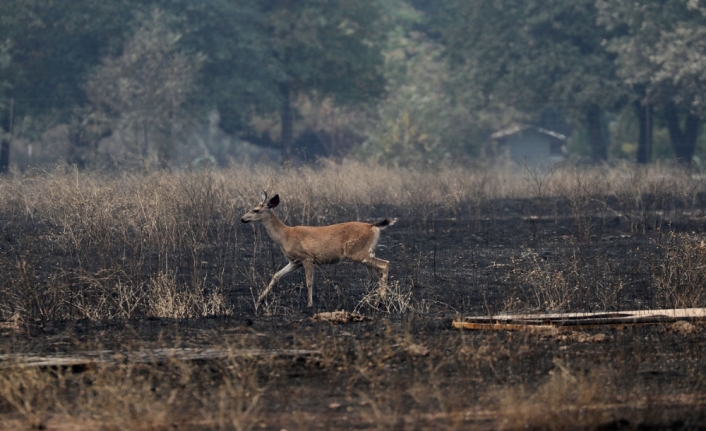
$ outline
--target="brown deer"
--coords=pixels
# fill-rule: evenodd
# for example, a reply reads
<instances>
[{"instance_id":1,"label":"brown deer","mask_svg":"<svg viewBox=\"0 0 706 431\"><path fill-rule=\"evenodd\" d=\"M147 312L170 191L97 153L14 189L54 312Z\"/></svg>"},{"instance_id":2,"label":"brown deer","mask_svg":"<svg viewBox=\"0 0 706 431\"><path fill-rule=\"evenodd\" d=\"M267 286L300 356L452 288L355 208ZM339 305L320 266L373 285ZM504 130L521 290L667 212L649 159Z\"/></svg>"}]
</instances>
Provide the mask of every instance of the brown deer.
<instances>
[{"instance_id":1,"label":"brown deer","mask_svg":"<svg viewBox=\"0 0 706 431\"><path fill-rule=\"evenodd\" d=\"M275 274L268 285L260 295L255 305L256 310L279 278L303 266L305 270L308 293L307 307L313 307L313 286L314 264L331 264L346 260L360 263L380 273L380 295L385 296L387 286L389 262L375 257L374 252L381 230L394 224L398 219L388 219L375 223L349 222L320 227L302 226L288 226L279 220L273 210L279 203L279 195L275 194L269 201L265 191L261 196L262 201L240 219L244 223L258 221L262 222L270 238L279 245L289 263Z\"/></svg>"}]
</instances>

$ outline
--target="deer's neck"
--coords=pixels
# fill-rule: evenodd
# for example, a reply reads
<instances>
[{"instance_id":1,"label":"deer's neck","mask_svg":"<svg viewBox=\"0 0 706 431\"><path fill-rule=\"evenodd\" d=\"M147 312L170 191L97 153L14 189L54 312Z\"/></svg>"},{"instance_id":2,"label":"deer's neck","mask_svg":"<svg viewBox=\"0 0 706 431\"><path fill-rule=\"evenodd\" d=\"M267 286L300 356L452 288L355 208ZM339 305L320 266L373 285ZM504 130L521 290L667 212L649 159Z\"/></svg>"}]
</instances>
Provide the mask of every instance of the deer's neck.
<instances>
[{"instance_id":1,"label":"deer's neck","mask_svg":"<svg viewBox=\"0 0 706 431\"><path fill-rule=\"evenodd\" d=\"M281 246L285 241L285 236L284 229L288 227L282 222L279 219L274 213L270 213L270 217L263 219L263 223L266 230L268 234L274 242Z\"/></svg>"}]
</instances>

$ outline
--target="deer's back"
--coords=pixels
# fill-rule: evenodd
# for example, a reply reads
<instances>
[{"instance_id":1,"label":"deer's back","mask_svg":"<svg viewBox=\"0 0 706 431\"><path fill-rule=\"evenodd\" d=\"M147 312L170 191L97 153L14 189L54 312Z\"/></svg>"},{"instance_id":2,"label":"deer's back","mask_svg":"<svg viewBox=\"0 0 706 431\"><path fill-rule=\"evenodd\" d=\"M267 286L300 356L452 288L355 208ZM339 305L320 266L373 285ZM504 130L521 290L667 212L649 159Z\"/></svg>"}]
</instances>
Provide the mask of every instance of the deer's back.
<instances>
[{"instance_id":1,"label":"deer's back","mask_svg":"<svg viewBox=\"0 0 706 431\"><path fill-rule=\"evenodd\" d=\"M287 227L287 235L290 239L282 248L286 257L291 260L299 260L312 259L318 263L333 263L347 259L358 261L364 259L370 254L369 250L375 245L378 233L372 224L359 222L349 222L332 225L318 227L306 226Z\"/></svg>"}]
</instances>

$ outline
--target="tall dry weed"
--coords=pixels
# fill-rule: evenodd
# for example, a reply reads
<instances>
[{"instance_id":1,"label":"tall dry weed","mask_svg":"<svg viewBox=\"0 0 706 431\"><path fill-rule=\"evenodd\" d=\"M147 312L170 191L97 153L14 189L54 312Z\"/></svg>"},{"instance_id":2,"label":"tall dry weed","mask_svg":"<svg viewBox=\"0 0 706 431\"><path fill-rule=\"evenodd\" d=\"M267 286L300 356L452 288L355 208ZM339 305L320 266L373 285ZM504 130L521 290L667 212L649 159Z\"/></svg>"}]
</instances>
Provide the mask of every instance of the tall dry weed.
<instances>
[{"instance_id":1,"label":"tall dry weed","mask_svg":"<svg viewBox=\"0 0 706 431\"><path fill-rule=\"evenodd\" d=\"M645 168L627 165L616 168L567 167L545 172L506 168L478 170L457 167L433 171L386 167L347 160L342 162L323 161L315 166L238 165L222 170L110 174L63 169L0 180L0 201L4 244L0 252L0 268L8 275L0 284L0 319L19 313L30 319L124 319L155 315L155 308L171 309L178 315L179 306L158 305L157 291L168 295L175 290L154 288L174 285L181 292L191 292L191 302L205 300L211 304L192 315L252 312L253 293L257 293L281 264L281 254L259 230L243 229L238 220L254 203L262 189L281 194L280 217L289 224L321 224L396 216L409 223L422 241L432 240L434 249L428 253L411 243L396 251L413 253L420 266L430 263L437 265L434 220L462 220L480 240L508 214L503 202L518 200L529 203L524 208L535 243L539 240L540 227L570 216L575 240L590 241L600 236L607 219L629 220L632 233L639 235L671 223L691 223L703 216L705 181L697 174L661 164ZM532 285L552 283L559 289L561 279L571 278L572 262L564 258L551 268L539 264L519 266ZM563 307L571 290L585 282L580 280L558 297L537 300L552 307ZM413 287L425 284L415 281L412 261L408 266Z\"/></svg>"},{"instance_id":2,"label":"tall dry weed","mask_svg":"<svg viewBox=\"0 0 706 431\"><path fill-rule=\"evenodd\" d=\"M0 408L3 420L16 418L15 427L41 429L166 430L184 426L190 429L210 429L251 430L262 421L261 399L269 390L268 383L273 372L272 364L261 358L239 355L236 346L222 346L228 353L225 358L209 363L209 372L203 373L202 364L169 358L155 358L154 363L92 364L74 373L71 368L44 369L39 367L23 368L21 363L14 367L5 361L0 377ZM0 423L0 429L4 429L5 423Z\"/></svg>"},{"instance_id":3,"label":"tall dry weed","mask_svg":"<svg viewBox=\"0 0 706 431\"><path fill-rule=\"evenodd\" d=\"M609 403L614 396L614 389L610 384L610 373L604 369L599 369L587 373L573 371L559 360L554 360L555 368L550 372L548 380L535 389L529 389L522 386L502 388L497 395L498 429L508 430L535 429L567 430L574 429L592 429L608 420L603 410L595 407Z\"/></svg>"},{"instance_id":4,"label":"tall dry weed","mask_svg":"<svg viewBox=\"0 0 706 431\"><path fill-rule=\"evenodd\" d=\"M568 247L560 253L554 253L548 256L542 256L534 250L528 249L516 258L512 258L512 269L507 276L514 287L511 294L512 300L506 304L507 311L528 310L555 311L586 310L620 310L623 291L627 282L627 274L624 274L602 255L592 255L577 247Z\"/></svg>"},{"instance_id":5,"label":"tall dry weed","mask_svg":"<svg viewBox=\"0 0 706 431\"><path fill-rule=\"evenodd\" d=\"M0 374L0 410L13 410L19 414L28 425L37 428L41 427L49 411L55 409L60 401L58 397L64 383L62 374L52 375L36 368L20 369L14 370L4 370Z\"/></svg>"},{"instance_id":6,"label":"tall dry weed","mask_svg":"<svg viewBox=\"0 0 706 431\"><path fill-rule=\"evenodd\" d=\"M651 283L656 307L681 308L702 307L706 301L706 246L703 240L699 240L692 235L673 233L667 233L664 240L658 246L659 254L653 257L648 263L652 274Z\"/></svg>"}]
</instances>

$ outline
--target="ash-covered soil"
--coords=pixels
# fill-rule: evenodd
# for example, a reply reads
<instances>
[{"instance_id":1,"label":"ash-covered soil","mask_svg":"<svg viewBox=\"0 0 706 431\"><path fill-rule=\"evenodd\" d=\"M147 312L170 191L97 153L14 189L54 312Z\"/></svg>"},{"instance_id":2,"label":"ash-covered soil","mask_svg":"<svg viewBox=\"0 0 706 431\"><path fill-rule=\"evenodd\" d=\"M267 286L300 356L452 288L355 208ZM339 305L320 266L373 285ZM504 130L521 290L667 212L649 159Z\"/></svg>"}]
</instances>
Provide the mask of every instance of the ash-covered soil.
<instances>
[{"instance_id":1,"label":"ash-covered soil","mask_svg":"<svg viewBox=\"0 0 706 431\"><path fill-rule=\"evenodd\" d=\"M637 221L610 211L587 214L579 219L566 207L556 203L538 212L539 203L528 200L501 200L487 206L481 217L473 218L463 214L438 214L425 217L415 212L409 217L401 216L398 223L382 232L376 255L390 261L390 282L401 292L410 293L418 308L434 315L475 314L487 315L504 311L600 311L658 308L671 306L654 293L649 281L665 254L672 234L688 235L693 244L700 244L706 224L703 218L667 215L647 217ZM367 293L375 290L375 281L360 264L344 263L317 267L315 275L315 311L355 310ZM242 232L243 264L258 268L259 282L264 286L272 274L287 263L278 247L270 241L261 227L245 225ZM274 314L296 313L305 309L306 293L303 269L283 277L273 291L276 305ZM539 272L564 273L568 285L563 299L543 297ZM237 278L230 293L234 303L240 304L239 313L247 314L253 303L252 279ZM369 219L373 221L388 216L399 216L402 209L386 208L374 212Z\"/></svg>"},{"instance_id":2,"label":"ash-covered soil","mask_svg":"<svg viewBox=\"0 0 706 431\"><path fill-rule=\"evenodd\" d=\"M449 214L406 217L394 208L382 208L369 219L399 216L401 221L383 232L376 255L390 261L390 282L398 296L402 314L363 299L375 292L375 282L362 265L344 264L316 268L314 311L306 310L306 292L303 270L282 278L257 314L252 299L285 260L260 227L233 226L233 246L224 251L215 245L199 257L199 276L222 283L230 305L230 316L186 319L151 318L122 320L32 320L4 326L0 334L0 348L4 353L68 354L92 349L116 352L158 348L305 349L320 351L320 355L263 359L255 368L260 395L254 429L480 429L515 428L525 418L529 427L563 429L702 429L706 421L706 331L701 324L663 324L573 332L540 331L461 331L450 328L451 319L461 315L484 315L509 311L602 311L670 307L676 304L653 282L673 246L674 233L698 245L704 229L704 220L683 215L673 218L665 214L638 222L608 211L577 217L564 207L528 201L498 201L480 217ZM181 388L189 392L205 391L222 377L211 359L192 361L195 376ZM336 324L312 321L311 313L339 310L357 311L370 319L359 323ZM18 230L5 227L5 242L21 242L47 227ZM199 428L198 423L174 415L174 428ZM73 367L72 373L91 373L90 367ZM162 361L154 361L152 369L171 368ZM44 252L39 246L26 248L28 254ZM11 408L3 404L1 414L13 415ZM51 267L52 256L44 256L46 267Z\"/></svg>"}]
</instances>

